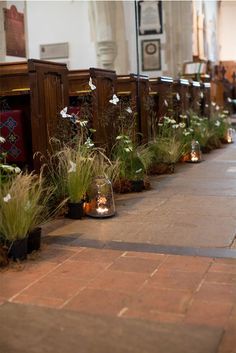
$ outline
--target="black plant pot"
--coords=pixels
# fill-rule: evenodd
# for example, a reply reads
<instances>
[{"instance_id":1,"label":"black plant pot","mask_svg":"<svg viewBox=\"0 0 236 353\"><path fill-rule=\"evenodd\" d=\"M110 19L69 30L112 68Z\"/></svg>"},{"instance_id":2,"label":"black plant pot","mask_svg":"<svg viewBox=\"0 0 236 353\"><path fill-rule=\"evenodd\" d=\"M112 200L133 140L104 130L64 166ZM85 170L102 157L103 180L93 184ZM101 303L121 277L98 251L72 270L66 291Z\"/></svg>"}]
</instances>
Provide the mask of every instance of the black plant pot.
<instances>
[{"instance_id":1,"label":"black plant pot","mask_svg":"<svg viewBox=\"0 0 236 353\"><path fill-rule=\"evenodd\" d=\"M144 188L144 181L142 180L131 180L131 187L133 192L141 192Z\"/></svg>"},{"instance_id":2,"label":"black plant pot","mask_svg":"<svg viewBox=\"0 0 236 353\"><path fill-rule=\"evenodd\" d=\"M27 251L28 255L29 254L40 249L41 243L41 227L38 227L34 229L28 234Z\"/></svg>"},{"instance_id":3,"label":"black plant pot","mask_svg":"<svg viewBox=\"0 0 236 353\"><path fill-rule=\"evenodd\" d=\"M67 217L73 219L82 219L83 215L83 208L84 200L83 202L82 200L77 203L68 203L68 210Z\"/></svg>"},{"instance_id":4,"label":"black plant pot","mask_svg":"<svg viewBox=\"0 0 236 353\"><path fill-rule=\"evenodd\" d=\"M10 246L8 252L8 257L13 259L14 261L19 260L25 260L27 257L27 242L28 244L27 238L22 238L24 239L21 239L13 241Z\"/></svg>"}]
</instances>

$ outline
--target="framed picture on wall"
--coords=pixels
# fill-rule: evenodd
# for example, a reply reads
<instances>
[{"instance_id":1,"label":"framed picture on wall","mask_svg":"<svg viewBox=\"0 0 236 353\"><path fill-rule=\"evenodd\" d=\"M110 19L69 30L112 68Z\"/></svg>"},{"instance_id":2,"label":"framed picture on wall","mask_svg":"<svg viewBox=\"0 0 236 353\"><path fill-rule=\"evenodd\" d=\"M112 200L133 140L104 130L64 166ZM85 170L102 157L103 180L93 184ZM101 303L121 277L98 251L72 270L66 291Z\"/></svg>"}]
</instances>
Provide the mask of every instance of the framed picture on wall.
<instances>
[{"instance_id":1,"label":"framed picture on wall","mask_svg":"<svg viewBox=\"0 0 236 353\"><path fill-rule=\"evenodd\" d=\"M152 39L148 40L142 40L141 42L142 62L142 71L152 71L161 70L161 44L160 39L156 39L150 40Z\"/></svg>"},{"instance_id":2,"label":"framed picture on wall","mask_svg":"<svg viewBox=\"0 0 236 353\"><path fill-rule=\"evenodd\" d=\"M144 0L142 1L138 1L138 17L139 35L143 35L158 34L162 33L163 29L162 18L162 1L154 1Z\"/></svg>"}]
</instances>

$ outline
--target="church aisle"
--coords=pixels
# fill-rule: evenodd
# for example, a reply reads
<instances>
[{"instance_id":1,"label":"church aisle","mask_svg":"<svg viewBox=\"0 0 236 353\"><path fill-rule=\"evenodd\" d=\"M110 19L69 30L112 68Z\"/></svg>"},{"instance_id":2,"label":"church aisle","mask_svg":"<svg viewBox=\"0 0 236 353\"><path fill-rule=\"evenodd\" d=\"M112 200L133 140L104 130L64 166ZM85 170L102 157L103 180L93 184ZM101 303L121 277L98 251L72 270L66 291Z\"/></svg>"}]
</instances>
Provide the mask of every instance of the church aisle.
<instances>
[{"instance_id":1,"label":"church aisle","mask_svg":"<svg viewBox=\"0 0 236 353\"><path fill-rule=\"evenodd\" d=\"M117 196L117 217L104 220L85 219L81 221L57 220L44 227L44 239L41 251L22 264L14 264L0 273L0 341L1 353L62 353L67 352L112 353L236 353L236 252L234 238L236 222L235 210L236 178L236 148L234 144L205 156L203 163L195 165L179 165L175 174L153 178L153 190L139 194ZM193 227L195 218L199 227Z\"/></svg>"}]
</instances>

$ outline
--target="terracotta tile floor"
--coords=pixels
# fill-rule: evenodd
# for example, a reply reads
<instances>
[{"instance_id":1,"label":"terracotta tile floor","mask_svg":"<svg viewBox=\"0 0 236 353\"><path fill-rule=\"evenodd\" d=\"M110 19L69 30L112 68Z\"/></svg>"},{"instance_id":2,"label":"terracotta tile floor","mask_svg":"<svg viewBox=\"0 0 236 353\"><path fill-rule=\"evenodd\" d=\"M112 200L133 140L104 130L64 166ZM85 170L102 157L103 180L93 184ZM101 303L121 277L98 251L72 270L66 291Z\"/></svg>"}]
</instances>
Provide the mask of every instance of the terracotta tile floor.
<instances>
[{"instance_id":1,"label":"terracotta tile floor","mask_svg":"<svg viewBox=\"0 0 236 353\"><path fill-rule=\"evenodd\" d=\"M225 332L220 348L219 353L235 352L230 348L235 347L236 325L236 259L220 259L136 252L125 252L114 250L97 249L48 245L43 245L42 250L28 261L20 265L12 264L8 269L1 271L0 294L0 305L7 301L55 308L59 310L66 309L85 313L124 317L136 318L167 323L182 323L223 328Z\"/></svg>"}]
</instances>

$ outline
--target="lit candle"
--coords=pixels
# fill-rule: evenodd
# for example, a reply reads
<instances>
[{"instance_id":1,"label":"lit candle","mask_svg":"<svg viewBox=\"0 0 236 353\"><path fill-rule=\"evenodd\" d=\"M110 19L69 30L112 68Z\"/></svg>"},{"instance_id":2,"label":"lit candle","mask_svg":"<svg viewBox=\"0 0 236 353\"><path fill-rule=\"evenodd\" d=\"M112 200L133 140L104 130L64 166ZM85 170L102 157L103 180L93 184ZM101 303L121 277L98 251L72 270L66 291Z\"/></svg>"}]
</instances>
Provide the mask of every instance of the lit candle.
<instances>
[{"instance_id":1,"label":"lit candle","mask_svg":"<svg viewBox=\"0 0 236 353\"><path fill-rule=\"evenodd\" d=\"M199 158L196 152L194 151L192 152L191 153L191 161L195 162L199 160Z\"/></svg>"},{"instance_id":2,"label":"lit candle","mask_svg":"<svg viewBox=\"0 0 236 353\"><path fill-rule=\"evenodd\" d=\"M108 208L104 207L99 207L96 209L97 213L102 215L108 212Z\"/></svg>"}]
</instances>

